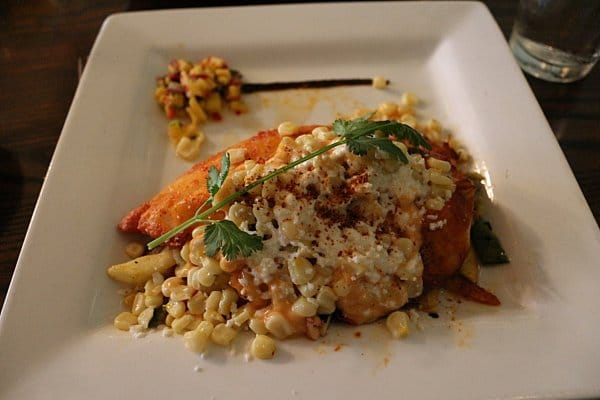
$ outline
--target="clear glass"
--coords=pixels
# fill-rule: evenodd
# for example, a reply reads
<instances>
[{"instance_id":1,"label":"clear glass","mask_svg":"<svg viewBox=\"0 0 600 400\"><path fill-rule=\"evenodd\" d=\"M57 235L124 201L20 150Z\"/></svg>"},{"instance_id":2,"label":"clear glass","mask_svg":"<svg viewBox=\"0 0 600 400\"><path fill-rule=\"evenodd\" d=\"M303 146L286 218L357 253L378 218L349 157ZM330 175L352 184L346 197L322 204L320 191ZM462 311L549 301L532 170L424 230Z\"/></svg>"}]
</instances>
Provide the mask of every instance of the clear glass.
<instances>
[{"instance_id":1,"label":"clear glass","mask_svg":"<svg viewBox=\"0 0 600 400\"><path fill-rule=\"evenodd\" d=\"M600 0L521 0L510 40L510 46L522 69L533 76L549 81L560 82L571 82L585 77L594 66L600 57Z\"/></svg>"}]
</instances>

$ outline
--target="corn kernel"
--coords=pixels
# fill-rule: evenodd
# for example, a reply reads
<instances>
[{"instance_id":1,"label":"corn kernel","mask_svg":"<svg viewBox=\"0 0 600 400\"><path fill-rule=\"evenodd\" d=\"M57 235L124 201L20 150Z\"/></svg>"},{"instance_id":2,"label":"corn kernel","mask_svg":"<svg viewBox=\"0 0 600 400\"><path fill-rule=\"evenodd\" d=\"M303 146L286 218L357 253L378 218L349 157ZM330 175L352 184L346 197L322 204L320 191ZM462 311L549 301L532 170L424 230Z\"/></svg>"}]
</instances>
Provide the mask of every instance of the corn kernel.
<instances>
[{"instance_id":1,"label":"corn kernel","mask_svg":"<svg viewBox=\"0 0 600 400\"><path fill-rule=\"evenodd\" d=\"M125 248L125 252L127 256L131 259L134 259L139 257L143 255L145 250L145 249L144 245L138 242L130 242Z\"/></svg>"},{"instance_id":2,"label":"corn kernel","mask_svg":"<svg viewBox=\"0 0 600 400\"><path fill-rule=\"evenodd\" d=\"M409 153L408 152L407 146L403 143L402 142L394 141L394 145L400 149L407 157Z\"/></svg>"},{"instance_id":3,"label":"corn kernel","mask_svg":"<svg viewBox=\"0 0 600 400\"><path fill-rule=\"evenodd\" d=\"M175 301L181 301L190 299L194 294L197 290L192 287L183 285L179 285L181 286L177 286L172 289L170 298Z\"/></svg>"},{"instance_id":4,"label":"corn kernel","mask_svg":"<svg viewBox=\"0 0 600 400\"><path fill-rule=\"evenodd\" d=\"M215 326L211 334L211 340L215 343L222 346L226 346L230 344L230 342L234 339L237 334L236 330L222 323Z\"/></svg>"},{"instance_id":5,"label":"corn kernel","mask_svg":"<svg viewBox=\"0 0 600 400\"><path fill-rule=\"evenodd\" d=\"M249 323L249 327L254 333L264 335L268 333L268 331L262 318L252 318Z\"/></svg>"},{"instance_id":6,"label":"corn kernel","mask_svg":"<svg viewBox=\"0 0 600 400\"><path fill-rule=\"evenodd\" d=\"M152 308L146 308L141 312L137 318L138 319L138 323L144 327L144 328L148 328L149 323L152 318L154 313L154 309Z\"/></svg>"},{"instance_id":7,"label":"corn kernel","mask_svg":"<svg viewBox=\"0 0 600 400\"><path fill-rule=\"evenodd\" d=\"M217 311L219 306L220 300L221 302L222 292L220 291L212 291L206 300L205 305L206 312L207 311Z\"/></svg>"},{"instance_id":8,"label":"corn kernel","mask_svg":"<svg viewBox=\"0 0 600 400\"><path fill-rule=\"evenodd\" d=\"M216 310L207 310L203 315L203 319L207 321L209 321L214 324L224 323L225 321L224 317Z\"/></svg>"},{"instance_id":9,"label":"corn kernel","mask_svg":"<svg viewBox=\"0 0 600 400\"><path fill-rule=\"evenodd\" d=\"M404 93L403 93L400 100L401 104L408 107L412 107L417 105L419 101L417 96L414 93L410 92L406 92Z\"/></svg>"},{"instance_id":10,"label":"corn kernel","mask_svg":"<svg viewBox=\"0 0 600 400\"><path fill-rule=\"evenodd\" d=\"M296 134L298 130L298 126L293 123L289 121L285 121L280 124L277 129L279 135L284 136L289 136L294 135Z\"/></svg>"},{"instance_id":11,"label":"corn kernel","mask_svg":"<svg viewBox=\"0 0 600 400\"><path fill-rule=\"evenodd\" d=\"M169 277L171 278L167 278L162 284L161 287L161 291L162 293L165 297L169 297L174 287L180 286L184 283L181 277Z\"/></svg>"},{"instance_id":12,"label":"corn kernel","mask_svg":"<svg viewBox=\"0 0 600 400\"><path fill-rule=\"evenodd\" d=\"M203 236L205 231L205 226L203 225L202 225L195 227L192 231L192 238L199 238L203 240Z\"/></svg>"},{"instance_id":13,"label":"corn kernel","mask_svg":"<svg viewBox=\"0 0 600 400\"><path fill-rule=\"evenodd\" d=\"M244 161L246 157L246 150L243 148L233 148L226 151L229 155L231 164L236 164L240 163Z\"/></svg>"},{"instance_id":14,"label":"corn kernel","mask_svg":"<svg viewBox=\"0 0 600 400\"><path fill-rule=\"evenodd\" d=\"M300 237L297 225L292 222L294 221L288 220L287 220L281 223L281 229L282 233L286 239L290 240L296 240L300 238Z\"/></svg>"},{"instance_id":15,"label":"corn kernel","mask_svg":"<svg viewBox=\"0 0 600 400\"><path fill-rule=\"evenodd\" d=\"M195 265L199 266L203 257L205 256L205 247L203 234L193 237L188 243L188 260Z\"/></svg>"},{"instance_id":16,"label":"corn kernel","mask_svg":"<svg viewBox=\"0 0 600 400\"><path fill-rule=\"evenodd\" d=\"M182 247L180 251L180 255L182 259L186 262L189 262L189 254L190 250L189 246L189 242L186 242Z\"/></svg>"},{"instance_id":17,"label":"corn kernel","mask_svg":"<svg viewBox=\"0 0 600 400\"><path fill-rule=\"evenodd\" d=\"M123 298L123 304L129 308L130 309L132 308L134 300L136 296L136 294L135 292L127 295Z\"/></svg>"},{"instance_id":18,"label":"corn kernel","mask_svg":"<svg viewBox=\"0 0 600 400\"><path fill-rule=\"evenodd\" d=\"M158 272L153 272L152 275L152 279L153 283L156 287L153 291L154 294L159 294L160 292L160 287L164 281L165 280L162 274Z\"/></svg>"},{"instance_id":19,"label":"corn kernel","mask_svg":"<svg viewBox=\"0 0 600 400\"><path fill-rule=\"evenodd\" d=\"M450 172L451 168L451 164L447 161L434 158L435 157L431 157L427 159L427 164L430 168L435 169L443 173L447 173Z\"/></svg>"},{"instance_id":20,"label":"corn kernel","mask_svg":"<svg viewBox=\"0 0 600 400\"><path fill-rule=\"evenodd\" d=\"M238 297L237 293L232 289L226 289L222 291L221 301L219 301L218 310L220 314L225 316L230 314L234 304L236 304Z\"/></svg>"},{"instance_id":21,"label":"corn kernel","mask_svg":"<svg viewBox=\"0 0 600 400\"><path fill-rule=\"evenodd\" d=\"M261 192L261 196L266 199L274 197L278 190L275 180L268 180L262 184Z\"/></svg>"},{"instance_id":22,"label":"corn kernel","mask_svg":"<svg viewBox=\"0 0 600 400\"><path fill-rule=\"evenodd\" d=\"M198 325L193 331L187 332L184 336L185 344L188 349L195 352L201 353L205 351L207 347L210 342L210 337L213 330L213 324L207 321L201 321Z\"/></svg>"},{"instance_id":23,"label":"corn kernel","mask_svg":"<svg viewBox=\"0 0 600 400\"><path fill-rule=\"evenodd\" d=\"M432 170L429 175L429 179L432 184L444 187L445 188L454 188L455 185L452 179L444 175L442 175L438 172L435 171L437 170Z\"/></svg>"},{"instance_id":24,"label":"corn kernel","mask_svg":"<svg viewBox=\"0 0 600 400\"><path fill-rule=\"evenodd\" d=\"M144 292L146 295L150 295L159 294L161 291L161 284L157 285L152 277L146 281L146 282L144 286Z\"/></svg>"},{"instance_id":25,"label":"corn kernel","mask_svg":"<svg viewBox=\"0 0 600 400\"><path fill-rule=\"evenodd\" d=\"M174 317L174 318L178 318L182 317L185 313L186 306L184 302L182 301L177 301L171 300L166 304L165 308L168 314Z\"/></svg>"},{"instance_id":26,"label":"corn kernel","mask_svg":"<svg viewBox=\"0 0 600 400\"><path fill-rule=\"evenodd\" d=\"M377 111L384 116L389 116L393 115L396 111L397 110L397 106L394 102L388 101L380 104L379 103L378 109Z\"/></svg>"},{"instance_id":27,"label":"corn kernel","mask_svg":"<svg viewBox=\"0 0 600 400\"><path fill-rule=\"evenodd\" d=\"M247 112L247 109L246 104L239 100L234 100L229 103L229 107L234 113L241 114Z\"/></svg>"},{"instance_id":28,"label":"corn kernel","mask_svg":"<svg viewBox=\"0 0 600 400\"><path fill-rule=\"evenodd\" d=\"M311 133L314 136L318 139L322 141L329 141L335 139L337 136L332 130L327 127L323 126L322 127L318 127L313 129Z\"/></svg>"},{"instance_id":29,"label":"corn kernel","mask_svg":"<svg viewBox=\"0 0 600 400\"><path fill-rule=\"evenodd\" d=\"M228 219L235 223L238 227L243 223L241 222L247 221L253 223L256 221L252 213L252 209L244 204L239 203L235 203L230 206L228 213Z\"/></svg>"},{"instance_id":30,"label":"corn kernel","mask_svg":"<svg viewBox=\"0 0 600 400\"><path fill-rule=\"evenodd\" d=\"M178 334L182 334L194 319L193 315L186 314L178 318L175 318L171 324L172 329L173 328L174 332Z\"/></svg>"},{"instance_id":31,"label":"corn kernel","mask_svg":"<svg viewBox=\"0 0 600 400\"><path fill-rule=\"evenodd\" d=\"M271 338L267 336L262 334L258 334L252 342L251 347L251 354L255 357L261 359L270 359L274 357L276 350L276 346L275 341Z\"/></svg>"},{"instance_id":32,"label":"corn kernel","mask_svg":"<svg viewBox=\"0 0 600 400\"><path fill-rule=\"evenodd\" d=\"M132 307L132 313L137 316L145 309L144 298L144 294L140 292L137 292L135 296Z\"/></svg>"},{"instance_id":33,"label":"corn kernel","mask_svg":"<svg viewBox=\"0 0 600 400\"><path fill-rule=\"evenodd\" d=\"M238 85L229 85L227 89L226 99L229 100L236 100L240 98L241 96L241 87Z\"/></svg>"},{"instance_id":34,"label":"corn kernel","mask_svg":"<svg viewBox=\"0 0 600 400\"><path fill-rule=\"evenodd\" d=\"M288 266L290 277L292 281L295 285L302 285L308 283L312 279L315 274L315 268L306 258L302 257L295 257Z\"/></svg>"},{"instance_id":35,"label":"corn kernel","mask_svg":"<svg viewBox=\"0 0 600 400\"><path fill-rule=\"evenodd\" d=\"M225 180L223 184L219 190L215 195L213 199L213 205L219 203L229 196L233 194L236 190L235 186L230 178Z\"/></svg>"},{"instance_id":36,"label":"corn kernel","mask_svg":"<svg viewBox=\"0 0 600 400\"><path fill-rule=\"evenodd\" d=\"M144 298L144 303L146 307L155 308L160 307L163 303L163 298L162 294L159 294L155 295L145 295Z\"/></svg>"},{"instance_id":37,"label":"corn kernel","mask_svg":"<svg viewBox=\"0 0 600 400\"><path fill-rule=\"evenodd\" d=\"M337 300L337 296L331 288L327 286L322 286L317 295L316 299L319 305L318 310L318 314L330 314L334 312L336 307L335 302Z\"/></svg>"},{"instance_id":38,"label":"corn kernel","mask_svg":"<svg viewBox=\"0 0 600 400\"><path fill-rule=\"evenodd\" d=\"M205 310L205 296L203 292L198 292L187 301L187 307L191 314L198 315L202 315Z\"/></svg>"},{"instance_id":39,"label":"corn kernel","mask_svg":"<svg viewBox=\"0 0 600 400\"><path fill-rule=\"evenodd\" d=\"M405 114L400 117L400 122L414 128L416 127L416 119L413 115L409 114Z\"/></svg>"},{"instance_id":40,"label":"corn kernel","mask_svg":"<svg viewBox=\"0 0 600 400\"><path fill-rule=\"evenodd\" d=\"M414 244L412 240L408 238L399 238L394 241L394 247L401 251L403 251L402 252L407 259L412 253L414 249Z\"/></svg>"},{"instance_id":41,"label":"corn kernel","mask_svg":"<svg viewBox=\"0 0 600 400\"><path fill-rule=\"evenodd\" d=\"M207 273L214 275L218 275L222 273L223 272L217 260L211 257L206 256L201 258L201 262L203 267L202 269L205 269Z\"/></svg>"},{"instance_id":42,"label":"corn kernel","mask_svg":"<svg viewBox=\"0 0 600 400\"><path fill-rule=\"evenodd\" d=\"M293 334L294 332L292 327L285 317L281 313L277 311L269 312L265 318L265 326L267 330L277 338L282 339L287 337Z\"/></svg>"},{"instance_id":43,"label":"corn kernel","mask_svg":"<svg viewBox=\"0 0 600 400\"><path fill-rule=\"evenodd\" d=\"M241 307L233 314L231 320L235 326L240 327L247 321L251 318L251 313L248 307Z\"/></svg>"},{"instance_id":44,"label":"corn kernel","mask_svg":"<svg viewBox=\"0 0 600 400\"><path fill-rule=\"evenodd\" d=\"M300 136L296 138L295 142L300 145L303 151L307 153L311 153L321 147L320 141L312 135L306 134Z\"/></svg>"},{"instance_id":45,"label":"corn kernel","mask_svg":"<svg viewBox=\"0 0 600 400\"><path fill-rule=\"evenodd\" d=\"M344 297L350 293L350 289L351 289L347 282L343 280L338 280L334 283L332 288L336 296L340 297Z\"/></svg>"},{"instance_id":46,"label":"corn kernel","mask_svg":"<svg viewBox=\"0 0 600 400\"><path fill-rule=\"evenodd\" d=\"M215 71L216 78L219 83L225 85L229 83L231 79L231 74L229 69L225 68L217 68Z\"/></svg>"},{"instance_id":47,"label":"corn kernel","mask_svg":"<svg viewBox=\"0 0 600 400\"><path fill-rule=\"evenodd\" d=\"M176 149L176 155L181 158L187 161L192 161L197 158L200 152L201 141L196 139L192 139L188 137L182 137L177 144Z\"/></svg>"},{"instance_id":48,"label":"corn kernel","mask_svg":"<svg viewBox=\"0 0 600 400\"><path fill-rule=\"evenodd\" d=\"M115 317L113 324L118 330L128 331L131 326L137 324L138 318L133 314L129 312L122 312Z\"/></svg>"},{"instance_id":49,"label":"corn kernel","mask_svg":"<svg viewBox=\"0 0 600 400\"><path fill-rule=\"evenodd\" d=\"M373 88L378 89L384 89L388 84L387 80L384 77L380 76L375 76L372 80L372 84Z\"/></svg>"},{"instance_id":50,"label":"corn kernel","mask_svg":"<svg viewBox=\"0 0 600 400\"><path fill-rule=\"evenodd\" d=\"M394 338L399 338L407 336L409 332L409 320L408 315L404 312L400 311L396 311L388 315L386 319L386 326Z\"/></svg>"},{"instance_id":51,"label":"corn kernel","mask_svg":"<svg viewBox=\"0 0 600 400\"><path fill-rule=\"evenodd\" d=\"M429 119L426 124L426 128L432 131L440 132L442 128L440 122L435 119Z\"/></svg>"},{"instance_id":52,"label":"corn kernel","mask_svg":"<svg viewBox=\"0 0 600 400\"><path fill-rule=\"evenodd\" d=\"M219 265L222 270L229 273L233 272L237 270L246 263L241 259L229 260L228 261L226 257L222 257L219 262Z\"/></svg>"},{"instance_id":53,"label":"corn kernel","mask_svg":"<svg viewBox=\"0 0 600 400\"><path fill-rule=\"evenodd\" d=\"M310 317L315 316L318 308L318 304L315 299L310 298L310 299L304 298L306 297L301 296L294 302L291 308L294 313L300 316L305 317Z\"/></svg>"},{"instance_id":54,"label":"corn kernel","mask_svg":"<svg viewBox=\"0 0 600 400\"><path fill-rule=\"evenodd\" d=\"M213 285L215 281L217 275L210 273L208 269L204 267L202 267L195 272L195 277L194 279L201 285L205 287L209 287Z\"/></svg>"},{"instance_id":55,"label":"corn kernel","mask_svg":"<svg viewBox=\"0 0 600 400\"><path fill-rule=\"evenodd\" d=\"M308 282L308 283L301 285L297 285L297 287L301 294L305 297L310 298L316 295L318 292L320 288L315 282Z\"/></svg>"},{"instance_id":56,"label":"corn kernel","mask_svg":"<svg viewBox=\"0 0 600 400\"><path fill-rule=\"evenodd\" d=\"M225 63L224 59L221 58L216 56L208 56L207 61L208 65L214 69L222 68L226 67L226 63Z\"/></svg>"}]
</instances>

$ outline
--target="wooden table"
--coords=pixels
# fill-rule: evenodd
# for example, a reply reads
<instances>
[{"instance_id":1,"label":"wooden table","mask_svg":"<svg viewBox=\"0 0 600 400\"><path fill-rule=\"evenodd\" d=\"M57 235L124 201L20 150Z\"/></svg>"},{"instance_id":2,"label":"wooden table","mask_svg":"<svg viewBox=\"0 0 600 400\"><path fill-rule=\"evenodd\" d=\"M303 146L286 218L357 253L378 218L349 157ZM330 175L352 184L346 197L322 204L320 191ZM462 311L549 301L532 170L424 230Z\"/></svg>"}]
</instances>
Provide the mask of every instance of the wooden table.
<instances>
[{"instance_id":1,"label":"wooden table","mask_svg":"<svg viewBox=\"0 0 600 400\"><path fill-rule=\"evenodd\" d=\"M1 162L0 217L0 301L3 305L8 287L39 192L78 82L78 73L89 52L103 20L111 13L172 5L172 1L140 1L108 0L93 2L74 0L60 2L3 0L0 4L0 105L0 158ZM566 85L549 83L528 77L529 82L568 160L597 221L600 217L600 68L596 67L588 77L581 81ZM515 15L516 1L485 1L507 38ZM225 2L210 1L195 4L216 5Z\"/></svg>"}]
</instances>

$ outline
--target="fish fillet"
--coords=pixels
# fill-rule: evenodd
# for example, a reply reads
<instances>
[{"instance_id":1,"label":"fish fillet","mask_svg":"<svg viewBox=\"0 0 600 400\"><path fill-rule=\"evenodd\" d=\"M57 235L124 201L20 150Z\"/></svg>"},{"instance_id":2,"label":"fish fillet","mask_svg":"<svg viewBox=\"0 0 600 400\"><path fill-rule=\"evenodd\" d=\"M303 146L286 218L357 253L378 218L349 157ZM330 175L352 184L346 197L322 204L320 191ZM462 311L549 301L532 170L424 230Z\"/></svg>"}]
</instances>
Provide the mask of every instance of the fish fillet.
<instances>
[{"instance_id":1,"label":"fish fillet","mask_svg":"<svg viewBox=\"0 0 600 400\"><path fill-rule=\"evenodd\" d=\"M153 198L137 207L124 216L117 227L123 232L140 233L155 238L167 232L190 218L209 196L206 183L209 167L214 166L219 167L221 158L226 149L195 165L166 187ZM421 249L424 265L424 283L439 284L455 274L464 261L470 245L469 232L474 213L475 187L468 179L454 169L454 178L457 188L453 196L437 214L439 219L444 219L448 222L440 229L433 231L423 229L423 244ZM396 307L394 303L403 304L406 300L406 294L393 279L386 283L386 292L394 294L392 305L384 306L384 301L391 304L388 298L382 300L368 297L366 293L370 292L370 287L361 281L352 281L347 273L340 269L335 279L345 280L350 285L353 295L346 299L348 304L338 304L346 320L358 324L377 319ZM260 131L257 135L228 148L242 148L246 150L246 159L262 163L273 155L282 138L275 130ZM434 147L430 155L456 164L457 160L456 154L446 145ZM191 230L187 230L172 239L167 243L172 246L181 246L189 239ZM317 126L301 126L296 135L309 133ZM356 301L361 299L366 300L360 307ZM477 302L476 296L469 296L467 290L462 291ZM364 313L365 306L371 310L368 315ZM231 164L232 169L238 164Z\"/></svg>"},{"instance_id":2,"label":"fish fillet","mask_svg":"<svg viewBox=\"0 0 600 400\"><path fill-rule=\"evenodd\" d=\"M119 230L130 233L141 233L154 238L158 237L191 218L208 197L207 186L206 182L209 168L213 166L219 167L222 156L228 149L226 149L195 165L166 187L153 198L135 208L122 218L118 225ZM276 130L260 131L257 135L228 148L244 148L246 152L246 159L262 163L273 155L281 139ZM173 246L183 245L190 235L190 231L179 234L168 243ZM301 126L297 134L310 133L315 126ZM232 169L238 164L232 164Z\"/></svg>"}]
</instances>

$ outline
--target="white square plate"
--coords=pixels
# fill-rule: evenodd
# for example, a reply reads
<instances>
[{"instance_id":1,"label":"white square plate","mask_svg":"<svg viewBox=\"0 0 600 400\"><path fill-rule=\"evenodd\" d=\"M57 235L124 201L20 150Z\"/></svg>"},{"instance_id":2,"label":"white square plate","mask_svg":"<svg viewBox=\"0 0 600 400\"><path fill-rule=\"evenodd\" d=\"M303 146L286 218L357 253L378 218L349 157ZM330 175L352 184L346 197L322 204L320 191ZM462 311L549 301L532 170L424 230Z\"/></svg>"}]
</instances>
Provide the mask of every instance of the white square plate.
<instances>
[{"instance_id":1,"label":"white square plate","mask_svg":"<svg viewBox=\"0 0 600 400\"><path fill-rule=\"evenodd\" d=\"M274 6L149 12L114 15L106 21L95 44L64 127L21 253L0 322L0 397L8 399L49 399L164 398L265 399L374 398L461 399L566 398L600 395L600 320L598 312L600 232L548 125L487 8L473 2L385 3ZM239 344L235 355L215 347L205 360L185 349L180 339L151 334L140 341L111 327L111 320L121 307L116 285L106 277L106 266L123 259L122 248L128 238L116 232L115 224L125 212L151 196L188 166L175 158L164 132L167 123L152 98L154 80L174 57L198 58L220 54L252 82L329 78L387 76L393 83L387 91L377 91L368 87L247 95L252 113L239 117L228 115L223 122L205 127L209 138L205 154L290 118L298 123L327 122L359 105L372 106L383 100L396 100L405 89L416 93L426 102L421 115L436 117L469 147L494 194L489 216L512 259L511 264L484 270L483 285L497 294L504 303L499 309L464 303L454 313L435 320L423 317L424 331L416 331L404 341L391 340L380 325L359 328L335 327L327 338L316 343L300 339L282 343L275 361L245 361Z\"/></svg>"}]
</instances>

